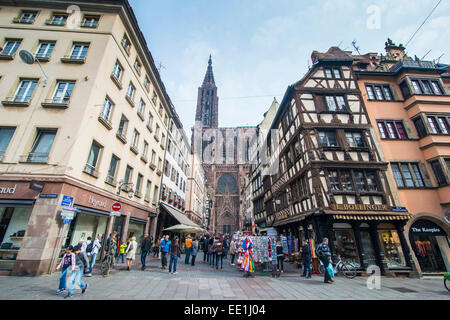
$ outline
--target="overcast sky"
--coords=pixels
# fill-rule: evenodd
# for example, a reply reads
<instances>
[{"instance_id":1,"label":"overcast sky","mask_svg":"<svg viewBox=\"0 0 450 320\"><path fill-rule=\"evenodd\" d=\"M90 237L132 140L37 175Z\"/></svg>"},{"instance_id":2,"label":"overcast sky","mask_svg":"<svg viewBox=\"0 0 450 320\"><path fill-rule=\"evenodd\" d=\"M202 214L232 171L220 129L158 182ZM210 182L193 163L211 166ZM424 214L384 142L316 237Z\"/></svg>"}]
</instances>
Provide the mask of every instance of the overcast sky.
<instances>
[{"instance_id":1,"label":"overcast sky","mask_svg":"<svg viewBox=\"0 0 450 320\"><path fill-rule=\"evenodd\" d=\"M299 80L307 70L313 49L324 53L331 46L340 45L340 49L353 50L352 41L356 40L362 54L369 52L384 52L384 44L389 36L396 44L405 44L438 2L438 0L362 0L226 0L129 0L133 7L152 54L157 64L162 63L161 76L188 135L194 123L197 91L205 75L209 54L212 54L214 72L219 98L219 126L226 127L257 125L271 104L275 95L280 103L287 86ZM407 51L411 57L417 56L421 58L431 50L424 60L433 60L445 53L440 62L450 62L450 0L443 0L435 12L408 46Z\"/></svg>"}]
</instances>

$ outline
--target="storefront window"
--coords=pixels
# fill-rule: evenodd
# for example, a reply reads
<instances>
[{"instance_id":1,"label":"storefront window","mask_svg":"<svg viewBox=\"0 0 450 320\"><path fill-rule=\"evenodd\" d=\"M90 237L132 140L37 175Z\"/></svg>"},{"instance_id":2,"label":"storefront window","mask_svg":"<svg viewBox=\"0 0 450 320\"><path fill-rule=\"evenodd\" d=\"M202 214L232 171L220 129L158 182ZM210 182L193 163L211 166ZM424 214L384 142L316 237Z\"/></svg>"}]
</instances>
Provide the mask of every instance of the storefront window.
<instances>
[{"instance_id":1,"label":"storefront window","mask_svg":"<svg viewBox=\"0 0 450 320\"><path fill-rule=\"evenodd\" d=\"M344 224L335 224L333 228L334 228L333 237L334 246L337 254L340 255L341 259L345 261L360 264L360 261L356 244L355 236L353 231L350 225Z\"/></svg>"},{"instance_id":2,"label":"storefront window","mask_svg":"<svg viewBox=\"0 0 450 320\"><path fill-rule=\"evenodd\" d=\"M16 258L26 231L31 214L32 208L0 208L0 260L15 260Z\"/></svg>"},{"instance_id":3,"label":"storefront window","mask_svg":"<svg viewBox=\"0 0 450 320\"><path fill-rule=\"evenodd\" d=\"M387 263L388 267L392 268L393 267L405 267L406 263L397 231L393 230L389 230L383 229L385 230L378 230L380 241L381 246L385 259Z\"/></svg>"},{"instance_id":4,"label":"storefront window","mask_svg":"<svg viewBox=\"0 0 450 320\"><path fill-rule=\"evenodd\" d=\"M365 263L369 266L373 265L377 265L376 260L376 256L373 245L369 230L361 229L360 233L361 239L361 245L362 249L364 252L364 257Z\"/></svg>"},{"instance_id":5,"label":"storefront window","mask_svg":"<svg viewBox=\"0 0 450 320\"><path fill-rule=\"evenodd\" d=\"M136 241L138 245L137 253L138 252L140 252L140 248L144 233L145 224L143 224L132 222L130 221L128 228L128 239L133 236L136 237Z\"/></svg>"}]
</instances>

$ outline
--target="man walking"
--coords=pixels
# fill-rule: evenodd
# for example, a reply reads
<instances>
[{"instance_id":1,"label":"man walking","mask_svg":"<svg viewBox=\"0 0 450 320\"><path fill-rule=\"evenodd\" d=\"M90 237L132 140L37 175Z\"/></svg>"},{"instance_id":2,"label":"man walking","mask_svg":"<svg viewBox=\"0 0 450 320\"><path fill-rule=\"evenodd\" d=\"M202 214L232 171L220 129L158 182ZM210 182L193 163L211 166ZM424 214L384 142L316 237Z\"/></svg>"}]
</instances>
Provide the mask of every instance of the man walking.
<instances>
[{"instance_id":1,"label":"man walking","mask_svg":"<svg viewBox=\"0 0 450 320\"><path fill-rule=\"evenodd\" d=\"M195 262L198 251L198 248L199 244L197 238L194 238L194 241L192 243L192 254L191 252L192 258L192 266L195 266Z\"/></svg>"},{"instance_id":2,"label":"man walking","mask_svg":"<svg viewBox=\"0 0 450 320\"><path fill-rule=\"evenodd\" d=\"M87 261L83 262L85 258L85 257L81 252L81 248L80 246L76 246L75 248L74 246L75 260L75 266L73 267L73 271L71 277L69 281L69 287L68 294L63 298L70 298L73 296L74 292L74 286L76 282L79 285L82 290L82 294L84 294L85 293L87 288L87 284L82 281L82 279L84 268L85 262L87 265Z\"/></svg>"},{"instance_id":3,"label":"man walking","mask_svg":"<svg viewBox=\"0 0 450 320\"><path fill-rule=\"evenodd\" d=\"M208 249L209 237L206 237L206 235L203 239L203 248L202 248L204 253L203 260L205 262L209 262L208 251Z\"/></svg>"},{"instance_id":4,"label":"man walking","mask_svg":"<svg viewBox=\"0 0 450 320\"><path fill-rule=\"evenodd\" d=\"M307 240L303 240L302 252L301 252L303 264L303 273L302 277L304 277L311 278L312 274L311 263L312 257L311 248L308 241ZM307 273L308 271L308 276L306 275Z\"/></svg>"},{"instance_id":5,"label":"man walking","mask_svg":"<svg viewBox=\"0 0 450 320\"><path fill-rule=\"evenodd\" d=\"M330 273L329 275L327 268L330 263L332 263L331 257L331 253L328 244L328 238L323 238L323 242L316 248L316 253L319 258L322 262L324 266L324 283L331 283L335 282L331 279Z\"/></svg>"},{"instance_id":6,"label":"man walking","mask_svg":"<svg viewBox=\"0 0 450 320\"><path fill-rule=\"evenodd\" d=\"M148 234L145 234L143 239L141 243L141 261L142 267L141 265L141 270L145 270L146 266L146 258L151 249L152 245L151 239L150 239Z\"/></svg>"},{"instance_id":7,"label":"man walking","mask_svg":"<svg viewBox=\"0 0 450 320\"><path fill-rule=\"evenodd\" d=\"M165 235L163 239L160 244L161 257L161 261L162 265L161 269L166 269L167 267L167 256L170 250L171 242L168 235Z\"/></svg>"},{"instance_id":8,"label":"man walking","mask_svg":"<svg viewBox=\"0 0 450 320\"><path fill-rule=\"evenodd\" d=\"M189 235L188 235L185 241L186 254L185 259L185 264L189 264L190 257L192 245L192 240Z\"/></svg>"},{"instance_id":9,"label":"man walking","mask_svg":"<svg viewBox=\"0 0 450 320\"><path fill-rule=\"evenodd\" d=\"M92 249L88 247L86 249L86 253L89 258L90 255L89 269L88 274L86 274L87 277L91 277L94 264L95 264L96 258L99 252L100 247L101 249L101 245L100 243L102 238L102 234L98 234L96 239L93 241L92 245Z\"/></svg>"}]
</instances>

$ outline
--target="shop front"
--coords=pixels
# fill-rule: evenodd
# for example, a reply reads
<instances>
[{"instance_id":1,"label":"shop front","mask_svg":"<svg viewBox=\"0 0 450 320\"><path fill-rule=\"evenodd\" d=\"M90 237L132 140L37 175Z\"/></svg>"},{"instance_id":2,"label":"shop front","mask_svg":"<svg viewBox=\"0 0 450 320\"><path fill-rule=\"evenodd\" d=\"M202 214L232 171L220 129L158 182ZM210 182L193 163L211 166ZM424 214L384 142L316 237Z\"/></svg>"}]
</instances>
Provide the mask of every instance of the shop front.
<instances>
[{"instance_id":1,"label":"shop front","mask_svg":"<svg viewBox=\"0 0 450 320\"><path fill-rule=\"evenodd\" d=\"M422 273L441 273L450 272L450 241L449 234L439 225L425 218L424 218L414 220L409 229L409 237L410 243Z\"/></svg>"},{"instance_id":2,"label":"shop front","mask_svg":"<svg viewBox=\"0 0 450 320\"><path fill-rule=\"evenodd\" d=\"M128 227L128 240L132 237L136 237L136 239L138 246L137 252L140 252L141 244L143 237L145 233L145 228L147 221L135 218L130 218L130 221Z\"/></svg>"}]
</instances>

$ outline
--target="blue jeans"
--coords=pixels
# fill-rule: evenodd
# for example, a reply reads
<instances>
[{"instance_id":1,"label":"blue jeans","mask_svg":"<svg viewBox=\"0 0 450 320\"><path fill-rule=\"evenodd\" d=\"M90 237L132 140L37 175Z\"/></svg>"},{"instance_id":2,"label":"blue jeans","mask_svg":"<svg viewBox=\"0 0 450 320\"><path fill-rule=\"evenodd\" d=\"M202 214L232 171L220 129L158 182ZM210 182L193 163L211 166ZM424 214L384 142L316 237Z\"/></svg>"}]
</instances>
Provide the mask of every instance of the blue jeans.
<instances>
[{"instance_id":1,"label":"blue jeans","mask_svg":"<svg viewBox=\"0 0 450 320\"><path fill-rule=\"evenodd\" d=\"M190 255L191 251L191 248L186 248L185 264L189 264Z\"/></svg>"},{"instance_id":2,"label":"blue jeans","mask_svg":"<svg viewBox=\"0 0 450 320\"><path fill-rule=\"evenodd\" d=\"M145 252L141 253L141 263L144 268L146 266L145 262L146 264L146 259L148 252Z\"/></svg>"},{"instance_id":3,"label":"blue jeans","mask_svg":"<svg viewBox=\"0 0 450 320\"><path fill-rule=\"evenodd\" d=\"M124 253L123 253L119 254L119 255L117 259L117 264L121 258L123 264L124 262Z\"/></svg>"},{"instance_id":4,"label":"blue jeans","mask_svg":"<svg viewBox=\"0 0 450 320\"><path fill-rule=\"evenodd\" d=\"M69 268L70 267L66 267L66 268L62 270L62 273L60 277L59 284L59 290L65 290L66 288L66 278Z\"/></svg>"},{"instance_id":5,"label":"blue jeans","mask_svg":"<svg viewBox=\"0 0 450 320\"><path fill-rule=\"evenodd\" d=\"M305 278L308 270L308 277L311 277L312 275L311 261L304 261L303 266L303 275Z\"/></svg>"},{"instance_id":6,"label":"blue jeans","mask_svg":"<svg viewBox=\"0 0 450 320\"><path fill-rule=\"evenodd\" d=\"M75 270L72 274L70 279L69 282L69 288L68 293L69 295L73 295L74 291L74 286L75 282L79 283L81 289L87 288L85 287L87 286L82 280L83 270Z\"/></svg>"},{"instance_id":7,"label":"blue jeans","mask_svg":"<svg viewBox=\"0 0 450 320\"><path fill-rule=\"evenodd\" d=\"M91 260L89 266L89 272L91 275L93 267L94 266L97 254L98 253L93 253L91 256Z\"/></svg>"},{"instance_id":8,"label":"blue jeans","mask_svg":"<svg viewBox=\"0 0 450 320\"><path fill-rule=\"evenodd\" d=\"M173 268L173 272L176 272L177 260L178 262L178 256L176 255L171 255L170 258L169 268L169 272L172 272L172 263L174 267Z\"/></svg>"},{"instance_id":9,"label":"blue jeans","mask_svg":"<svg viewBox=\"0 0 450 320\"><path fill-rule=\"evenodd\" d=\"M223 254L220 255L216 254L216 269L218 269L219 261L220 259L221 265L221 270L223 267Z\"/></svg>"}]
</instances>

